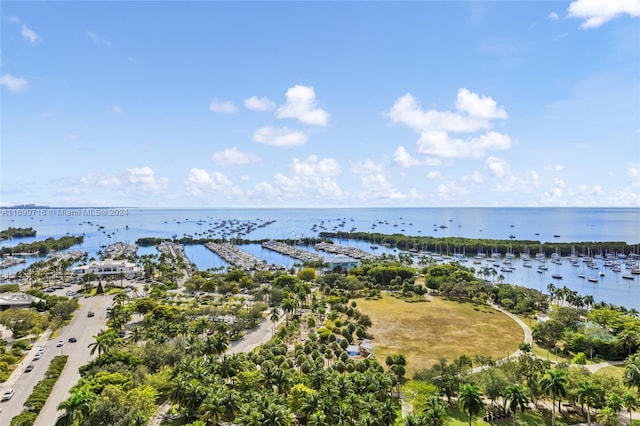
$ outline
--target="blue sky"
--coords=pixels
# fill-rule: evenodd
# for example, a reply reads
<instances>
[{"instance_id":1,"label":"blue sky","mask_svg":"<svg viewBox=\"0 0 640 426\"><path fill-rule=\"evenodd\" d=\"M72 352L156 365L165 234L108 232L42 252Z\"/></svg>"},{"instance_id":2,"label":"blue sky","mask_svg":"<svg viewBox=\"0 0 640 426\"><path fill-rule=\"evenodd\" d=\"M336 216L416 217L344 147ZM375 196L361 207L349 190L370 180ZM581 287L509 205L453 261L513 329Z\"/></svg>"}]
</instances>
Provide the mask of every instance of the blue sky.
<instances>
[{"instance_id":1,"label":"blue sky","mask_svg":"<svg viewBox=\"0 0 640 426\"><path fill-rule=\"evenodd\" d=\"M1 206L34 203L56 206L224 207L303 206L640 206L640 0L579 0L572 2L203 2L2 2L0 67L1 97Z\"/></svg>"}]
</instances>

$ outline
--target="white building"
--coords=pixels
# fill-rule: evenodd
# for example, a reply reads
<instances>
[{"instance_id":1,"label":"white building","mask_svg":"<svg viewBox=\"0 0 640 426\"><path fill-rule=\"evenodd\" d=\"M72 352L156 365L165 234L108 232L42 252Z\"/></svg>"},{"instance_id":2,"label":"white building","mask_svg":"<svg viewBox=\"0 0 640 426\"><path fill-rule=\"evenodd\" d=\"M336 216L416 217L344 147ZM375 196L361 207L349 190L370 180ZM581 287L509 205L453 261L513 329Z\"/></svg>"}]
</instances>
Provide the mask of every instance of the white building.
<instances>
[{"instance_id":1,"label":"white building","mask_svg":"<svg viewBox=\"0 0 640 426\"><path fill-rule=\"evenodd\" d=\"M86 274L93 273L98 276L120 275L120 273L124 273L126 278L132 278L141 275L142 270L141 267L132 262L125 260L119 260L107 259L102 261L96 261L92 262L88 265L84 265L72 268L72 273L76 276L82 276Z\"/></svg>"}]
</instances>

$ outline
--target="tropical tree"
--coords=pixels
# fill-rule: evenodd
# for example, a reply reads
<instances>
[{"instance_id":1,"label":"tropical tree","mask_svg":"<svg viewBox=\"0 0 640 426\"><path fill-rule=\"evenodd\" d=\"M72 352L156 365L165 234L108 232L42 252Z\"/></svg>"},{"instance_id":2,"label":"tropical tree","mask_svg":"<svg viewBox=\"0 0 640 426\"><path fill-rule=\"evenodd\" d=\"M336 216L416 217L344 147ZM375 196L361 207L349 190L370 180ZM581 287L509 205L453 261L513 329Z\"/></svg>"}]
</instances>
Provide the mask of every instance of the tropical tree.
<instances>
[{"instance_id":1,"label":"tropical tree","mask_svg":"<svg viewBox=\"0 0 640 426\"><path fill-rule=\"evenodd\" d=\"M555 410L555 403L557 398L560 403L560 398L566 396L567 377L565 371L557 369L549 369L541 379L540 381L540 385L544 393L552 396L552 426L555 426L556 415Z\"/></svg>"},{"instance_id":2,"label":"tropical tree","mask_svg":"<svg viewBox=\"0 0 640 426\"><path fill-rule=\"evenodd\" d=\"M463 384L460 388L458 399L458 402L461 408L468 414L469 426L471 426L473 417L480 412L484 405L479 386L472 384Z\"/></svg>"},{"instance_id":3,"label":"tropical tree","mask_svg":"<svg viewBox=\"0 0 640 426\"><path fill-rule=\"evenodd\" d=\"M116 340L116 335L112 329L106 331L102 330L96 335L92 337L96 340L94 342L89 344L88 346L91 350L90 351L90 355L94 355L97 351L98 357L113 348Z\"/></svg>"},{"instance_id":4,"label":"tropical tree","mask_svg":"<svg viewBox=\"0 0 640 426\"><path fill-rule=\"evenodd\" d=\"M622 395L622 399L623 405L629 414L629 424L633 424L632 419L632 412L639 407L638 399L636 395L631 392L627 391Z\"/></svg>"},{"instance_id":5,"label":"tropical tree","mask_svg":"<svg viewBox=\"0 0 640 426\"><path fill-rule=\"evenodd\" d=\"M631 387L635 387L640 394L640 353L637 353L628 357L627 361L625 363L625 367L623 377L623 382L626 386Z\"/></svg>"},{"instance_id":6,"label":"tropical tree","mask_svg":"<svg viewBox=\"0 0 640 426\"><path fill-rule=\"evenodd\" d=\"M65 410L64 414L56 421L55 426L69 426L81 423L82 419L89 415L93 403L98 397L86 387L79 387L74 390L68 399L59 404L58 410Z\"/></svg>"},{"instance_id":7,"label":"tropical tree","mask_svg":"<svg viewBox=\"0 0 640 426\"><path fill-rule=\"evenodd\" d=\"M275 334L275 327L277 322L280 318L280 313L278 308L277 307L273 307L270 312L270 314L269 319L272 321L273 325L273 333L271 334Z\"/></svg>"},{"instance_id":8,"label":"tropical tree","mask_svg":"<svg viewBox=\"0 0 640 426\"><path fill-rule=\"evenodd\" d=\"M578 402L582 403L587 405L587 422L589 426L591 425L591 413L590 409L594 406L599 403L602 398L602 388L600 385L594 384L589 381L582 381L578 386L577 392Z\"/></svg>"},{"instance_id":9,"label":"tropical tree","mask_svg":"<svg viewBox=\"0 0 640 426\"><path fill-rule=\"evenodd\" d=\"M598 421L600 422L602 426L617 426L619 423L618 415L615 410L610 407L605 407L600 410L597 416Z\"/></svg>"},{"instance_id":10,"label":"tropical tree","mask_svg":"<svg viewBox=\"0 0 640 426\"><path fill-rule=\"evenodd\" d=\"M513 422L514 426L515 426L516 422L516 417L518 406L524 412L525 408L529 401L525 391L521 385L516 383L506 387L503 394L505 405L509 407L510 410L513 414Z\"/></svg>"},{"instance_id":11,"label":"tropical tree","mask_svg":"<svg viewBox=\"0 0 640 426\"><path fill-rule=\"evenodd\" d=\"M421 416L421 420L424 420L424 426L444 426L447 414L444 402L441 398L437 397L431 397L427 402Z\"/></svg>"}]
</instances>

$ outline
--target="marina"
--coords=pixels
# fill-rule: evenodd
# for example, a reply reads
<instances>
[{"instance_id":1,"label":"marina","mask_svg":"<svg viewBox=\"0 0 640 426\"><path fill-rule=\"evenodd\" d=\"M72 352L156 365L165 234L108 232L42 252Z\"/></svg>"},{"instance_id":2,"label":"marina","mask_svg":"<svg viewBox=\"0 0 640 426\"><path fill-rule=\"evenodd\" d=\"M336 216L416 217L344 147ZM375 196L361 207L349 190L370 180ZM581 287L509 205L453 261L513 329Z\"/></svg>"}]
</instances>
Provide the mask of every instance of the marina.
<instances>
[{"instance_id":1,"label":"marina","mask_svg":"<svg viewBox=\"0 0 640 426\"><path fill-rule=\"evenodd\" d=\"M100 258L99 253L116 256L123 247L132 247L139 238L184 239L183 250L185 256L200 269L223 268L229 265L251 268L291 267L302 260L289 256L282 247L278 253L263 245L265 241L280 240L295 241L292 253L309 258L334 254L345 255L353 259L374 258L383 254L394 255L404 252L410 253L417 261L424 255L435 261L450 261L454 259L477 270L489 267L495 269L495 275L487 278L496 282L501 275L503 281L544 291L549 283L561 284L601 301L640 309L640 268L631 261L640 252L640 210L633 209L447 208L245 209L140 209L130 208L128 216L92 218L88 220L80 216L47 215L44 219L28 217L1 217L1 227L32 227L37 230L37 236L5 240L1 244L6 247L69 235L83 235L83 242L69 249L85 251L88 257ZM380 236L366 241L353 238L331 238L332 242L314 246L312 239L318 238L321 232L342 232L361 232L374 235L401 235L440 238L445 237L492 238L512 241L512 248L503 254L495 253L490 245L474 254L468 248L435 243L416 249L386 244ZM574 256L523 250L510 235L545 243L570 243L576 247ZM579 241L625 241L630 248L618 258L618 253L588 253ZM2 269L0 276L6 282L22 269L39 260L39 256L24 256L25 262ZM137 255L158 254L156 246L139 246ZM207 248L201 240L215 240Z\"/></svg>"}]
</instances>

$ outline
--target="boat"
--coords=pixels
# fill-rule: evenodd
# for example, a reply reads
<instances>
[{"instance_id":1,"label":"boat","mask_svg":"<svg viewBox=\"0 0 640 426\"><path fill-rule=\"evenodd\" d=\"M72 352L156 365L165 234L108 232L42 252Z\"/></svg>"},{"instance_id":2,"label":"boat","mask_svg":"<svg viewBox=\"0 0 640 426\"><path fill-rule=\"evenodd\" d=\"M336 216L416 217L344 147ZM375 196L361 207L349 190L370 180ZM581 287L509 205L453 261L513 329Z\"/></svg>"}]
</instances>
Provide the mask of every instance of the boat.
<instances>
[{"instance_id":1,"label":"boat","mask_svg":"<svg viewBox=\"0 0 640 426\"><path fill-rule=\"evenodd\" d=\"M557 279L562 279L562 275L558 274L554 274L553 273L552 278Z\"/></svg>"},{"instance_id":2,"label":"boat","mask_svg":"<svg viewBox=\"0 0 640 426\"><path fill-rule=\"evenodd\" d=\"M590 282L598 282L598 279L593 277L589 277L588 280Z\"/></svg>"},{"instance_id":3,"label":"boat","mask_svg":"<svg viewBox=\"0 0 640 426\"><path fill-rule=\"evenodd\" d=\"M585 278L585 274L583 273L582 273L578 274L579 279L580 278L584 278L583 279Z\"/></svg>"},{"instance_id":4,"label":"boat","mask_svg":"<svg viewBox=\"0 0 640 426\"><path fill-rule=\"evenodd\" d=\"M633 275L625 274L623 275L622 276L623 279L632 280L634 279L634 276Z\"/></svg>"}]
</instances>

